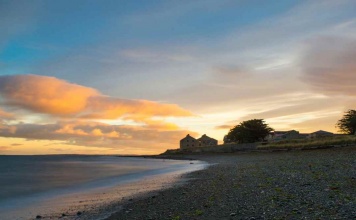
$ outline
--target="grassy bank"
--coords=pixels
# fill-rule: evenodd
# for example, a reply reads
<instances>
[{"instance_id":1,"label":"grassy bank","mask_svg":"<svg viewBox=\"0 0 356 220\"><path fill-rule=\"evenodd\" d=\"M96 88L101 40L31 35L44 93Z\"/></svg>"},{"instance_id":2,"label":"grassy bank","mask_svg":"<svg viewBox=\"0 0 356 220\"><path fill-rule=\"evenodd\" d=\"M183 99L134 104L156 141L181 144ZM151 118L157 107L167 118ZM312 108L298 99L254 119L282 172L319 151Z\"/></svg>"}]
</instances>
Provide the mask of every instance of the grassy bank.
<instances>
[{"instance_id":1,"label":"grassy bank","mask_svg":"<svg viewBox=\"0 0 356 220\"><path fill-rule=\"evenodd\" d=\"M256 148L260 150L275 149L303 149L324 148L332 147L345 146L356 145L356 136L354 135L342 135L338 136L326 137L321 138L309 139L300 139L288 140L276 142L269 143L265 145L260 145Z\"/></svg>"}]
</instances>

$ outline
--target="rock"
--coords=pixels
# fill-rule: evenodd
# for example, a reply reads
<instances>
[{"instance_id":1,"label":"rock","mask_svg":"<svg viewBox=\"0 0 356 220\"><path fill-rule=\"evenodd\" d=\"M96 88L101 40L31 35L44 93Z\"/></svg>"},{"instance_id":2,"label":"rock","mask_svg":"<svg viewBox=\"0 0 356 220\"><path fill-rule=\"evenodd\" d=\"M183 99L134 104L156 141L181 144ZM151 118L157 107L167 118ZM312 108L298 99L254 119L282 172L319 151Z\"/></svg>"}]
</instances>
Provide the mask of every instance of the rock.
<instances>
[{"instance_id":1,"label":"rock","mask_svg":"<svg viewBox=\"0 0 356 220\"><path fill-rule=\"evenodd\" d=\"M37 215L36 218L37 219L41 219L43 217L41 215Z\"/></svg>"},{"instance_id":2,"label":"rock","mask_svg":"<svg viewBox=\"0 0 356 220\"><path fill-rule=\"evenodd\" d=\"M236 216L236 213L231 213L230 216Z\"/></svg>"},{"instance_id":3,"label":"rock","mask_svg":"<svg viewBox=\"0 0 356 220\"><path fill-rule=\"evenodd\" d=\"M154 196L150 197L152 198L156 198L155 194Z\"/></svg>"},{"instance_id":4,"label":"rock","mask_svg":"<svg viewBox=\"0 0 356 220\"><path fill-rule=\"evenodd\" d=\"M62 217L65 217L67 215L64 213L62 213Z\"/></svg>"},{"instance_id":5,"label":"rock","mask_svg":"<svg viewBox=\"0 0 356 220\"><path fill-rule=\"evenodd\" d=\"M83 212L79 211L77 212L77 216L79 216L83 214L81 213Z\"/></svg>"}]
</instances>

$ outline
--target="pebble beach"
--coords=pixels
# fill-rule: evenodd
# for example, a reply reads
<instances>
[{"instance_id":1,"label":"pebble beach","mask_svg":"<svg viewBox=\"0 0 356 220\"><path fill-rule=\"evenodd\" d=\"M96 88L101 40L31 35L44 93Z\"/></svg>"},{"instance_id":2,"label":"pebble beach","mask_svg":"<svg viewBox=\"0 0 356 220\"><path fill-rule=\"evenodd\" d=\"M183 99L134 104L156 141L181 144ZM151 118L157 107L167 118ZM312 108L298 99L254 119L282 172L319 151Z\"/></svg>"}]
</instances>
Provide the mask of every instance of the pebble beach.
<instances>
[{"instance_id":1,"label":"pebble beach","mask_svg":"<svg viewBox=\"0 0 356 220\"><path fill-rule=\"evenodd\" d=\"M107 220L130 219L167 219L171 220L192 219L321 219L356 219L356 147L339 148L297 151L275 152L244 152L229 154L185 155L169 156L178 159L193 159L205 161L211 164L207 169L194 172L181 176L187 183L177 185L171 188L150 193L137 198L128 199L119 211L110 216Z\"/></svg>"}]
</instances>

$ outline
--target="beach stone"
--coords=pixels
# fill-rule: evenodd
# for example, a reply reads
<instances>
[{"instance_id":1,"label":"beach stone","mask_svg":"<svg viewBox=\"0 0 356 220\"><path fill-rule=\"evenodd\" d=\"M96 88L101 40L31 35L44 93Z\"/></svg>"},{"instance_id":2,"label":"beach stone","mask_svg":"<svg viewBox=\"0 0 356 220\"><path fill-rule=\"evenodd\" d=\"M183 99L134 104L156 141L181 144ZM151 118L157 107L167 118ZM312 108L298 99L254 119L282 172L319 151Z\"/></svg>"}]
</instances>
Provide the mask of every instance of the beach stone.
<instances>
[{"instance_id":1,"label":"beach stone","mask_svg":"<svg viewBox=\"0 0 356 220\"><path fill-rule=\"evenodd\" d=\"M79 211L77 212L77 216L81 215L82 213L83 212Z\"/></svg>"},{"instance_id":2,"label":"beach stone","mask_svg":"<svg viewBox=\"0 0 356 220\"><path fill-rule=\"evenodd\" d=\"M37 215L36 218L37 219L41 219L43 217L41 215Z\"/></svg>"},{"instance_id":3,"label":"beach stone","mask_svg":"<svg viewBox=\"0 0 356 220\"><path fill-rule=\"evenodd\" d=\"M135 199L133 204L129 203L123 210L113 216L108 220L129 219L216 219L256 219L353 219L356 213L352 195L355 176L355 149L346 149L339 152L334 150L320 151L282 153L274 154L267 152L263 154L221 155L205 156L196 155L197 159L205 159L220 163L211 166L207 169L187 175L189 184L165 190L164 196L156 193L157 199L151 199L152 194L146 198ZM135 212L125 213L129 206L134 206ZM202 217L198 217L196 210L204 210ZM308 163L312 163L312 172L308 168ZM261 179L267 180L261 183Z\"/></svg>"}]
</instances>

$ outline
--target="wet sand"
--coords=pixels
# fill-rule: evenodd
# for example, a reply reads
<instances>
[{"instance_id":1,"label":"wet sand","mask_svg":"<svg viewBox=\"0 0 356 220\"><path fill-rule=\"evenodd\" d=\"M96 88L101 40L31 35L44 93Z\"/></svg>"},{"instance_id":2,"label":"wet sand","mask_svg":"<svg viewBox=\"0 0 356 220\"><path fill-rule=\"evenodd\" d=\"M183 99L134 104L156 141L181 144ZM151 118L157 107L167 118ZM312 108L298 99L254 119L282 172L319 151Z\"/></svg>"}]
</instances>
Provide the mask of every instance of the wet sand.
<instances>
[{"instance_id":1,"label":"wet sand","mask_svg":"<svg viewBox=\"0 0 356 220\"><path fill-rule=\"evenodd\" d=\"M184 175L189 181L185 184L133 198L123 201L121 209L108 218L108 220L124 219L169 219L173 220L184 219L356 219L356 147L346 147L319 150L280 152L258 152L212 155L196 155L174 156L182 159L187 158L206 161L213 164L207 169Z\"/></svg>"}]
</instances>

